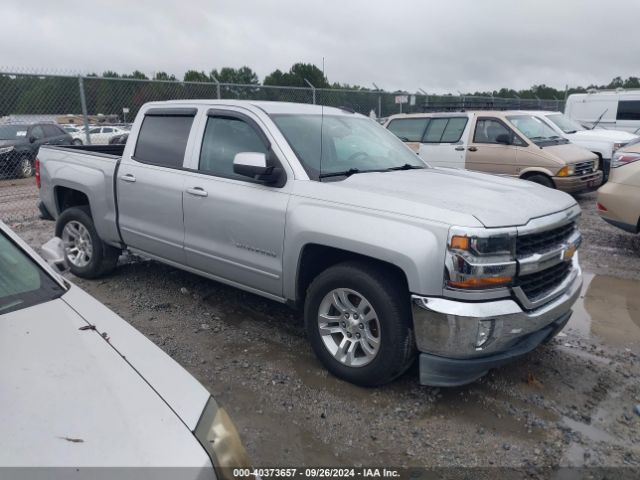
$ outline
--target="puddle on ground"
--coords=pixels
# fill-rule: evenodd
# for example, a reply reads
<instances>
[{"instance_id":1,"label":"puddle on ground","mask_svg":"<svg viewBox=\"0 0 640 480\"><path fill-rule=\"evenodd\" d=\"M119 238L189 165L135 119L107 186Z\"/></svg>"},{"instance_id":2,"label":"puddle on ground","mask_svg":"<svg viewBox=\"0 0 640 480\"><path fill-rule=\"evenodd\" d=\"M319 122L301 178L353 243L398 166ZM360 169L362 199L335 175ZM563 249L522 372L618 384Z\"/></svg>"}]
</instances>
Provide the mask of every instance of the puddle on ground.
<instances>
[{"instance_id":1,"label":"puddle on ground","mask_svg":"<svg viewBox=\"0 0 640 480\"><path fill-rule=\"evenodd\" d=\"M566 328L584 338L596 337L611 346L629 348L635 351L640 351L640 282L607 276L585 273L583 288L579 299L573 308L574 313Z\"/></svg>"}]
</instances>

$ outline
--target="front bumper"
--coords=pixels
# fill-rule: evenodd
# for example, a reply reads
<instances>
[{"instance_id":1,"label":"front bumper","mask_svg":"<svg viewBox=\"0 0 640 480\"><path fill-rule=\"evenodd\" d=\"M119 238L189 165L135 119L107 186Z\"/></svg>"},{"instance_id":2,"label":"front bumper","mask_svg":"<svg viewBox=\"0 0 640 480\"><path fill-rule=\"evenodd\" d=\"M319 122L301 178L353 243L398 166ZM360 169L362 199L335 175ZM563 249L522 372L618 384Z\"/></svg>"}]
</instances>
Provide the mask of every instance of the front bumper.
<instances>
[{"instance_id":1,"label":"front bumper","mask_svg":"<svg viewBox=\"0 0 640 480\"><path fill-rule=\"evenodd\" d=\"M497 367L529 352L561 330L569 319L572 306L580 294L582 283L580 267L576 265L577 273L564 292L542 306L532 310L523 309L514 299L472 303L440 298L412 295L413 318L417 347L420 352L420 384L436 386L455 386L472 382L487 373L489 369ZM487 341L481 347L477 347L478 337L482 322L492 321L492 330Z\"/></svg>"},{"instance_id":2,"label":"front bumper","mask_svg":"<svg viewBox=\"0 0 640 480\"><path fill-rule=\"evenodd\" d=\"M576 193L592 191L597 189L603 182L603 172L599 169L598 171L577 177L576 176L562 177L552 177L556 187L559 190L568 193Z\"/></svg>"}]
</instances>

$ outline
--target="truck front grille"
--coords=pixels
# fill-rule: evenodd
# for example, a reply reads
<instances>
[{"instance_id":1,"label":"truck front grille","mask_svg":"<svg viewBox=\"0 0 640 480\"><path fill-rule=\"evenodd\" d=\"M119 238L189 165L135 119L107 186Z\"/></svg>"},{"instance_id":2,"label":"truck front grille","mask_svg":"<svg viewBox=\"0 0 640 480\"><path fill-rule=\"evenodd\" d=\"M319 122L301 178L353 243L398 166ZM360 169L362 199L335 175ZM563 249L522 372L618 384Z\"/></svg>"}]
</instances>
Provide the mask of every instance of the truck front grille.
<instances>
[{"instance_id":1,"label":"truck front grille","mask_svg":"<svg viewBox=\"0 0 640 480\"><path fill-rule=\"evenodd\" d=\"M587 174L592 173L596 170L594 168L595 162L593 161L589 161L585 162L582 162L575 165L575 175L578 176L586 175Z\"/></svg>"},{"instance_id":2,"label":"truck front grille","mask_svg":"<svg viewBox=\"0 0 640 480\"><path fill-rule=\"evenodd\" d=\"M518 236L516 242L516 253L519 258L525 257L537 253L543 253L559 246L570 237L576 228L575 221L553 229L540 232Z\"/></svg>"},{"instance_id":3,"label":"truck front grille","mask_svg":"<svg viewBox=\"0 0 640 480\"><path fill-rule=\"evenodd\" d=\"M517 284L525 294L529 300L534 301L538 298L545 295L563 282L570 273L572 264L569 262L564 261L544 270L527 275L519 277Z\"/></svg>"}]
</instances>

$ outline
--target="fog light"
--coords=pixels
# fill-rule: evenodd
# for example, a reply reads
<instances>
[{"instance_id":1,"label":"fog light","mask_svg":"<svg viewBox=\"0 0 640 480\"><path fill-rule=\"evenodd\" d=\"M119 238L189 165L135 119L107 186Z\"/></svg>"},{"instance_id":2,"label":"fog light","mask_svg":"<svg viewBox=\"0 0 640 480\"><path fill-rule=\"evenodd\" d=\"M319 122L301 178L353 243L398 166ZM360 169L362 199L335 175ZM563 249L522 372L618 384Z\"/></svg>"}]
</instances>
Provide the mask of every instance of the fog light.
<instances>
[{"instance_id":1,"label":"fog light","mask_svg":"<svg viewBox=\"0 0 640 480\"><path fill-rule=\"evenodd\" d=\"M493 334L495 321L491 319L489 320L480 320L478 323L478 330L476 342L476 348L479 349L487 345Z\"/></svg>"}]
</instances>

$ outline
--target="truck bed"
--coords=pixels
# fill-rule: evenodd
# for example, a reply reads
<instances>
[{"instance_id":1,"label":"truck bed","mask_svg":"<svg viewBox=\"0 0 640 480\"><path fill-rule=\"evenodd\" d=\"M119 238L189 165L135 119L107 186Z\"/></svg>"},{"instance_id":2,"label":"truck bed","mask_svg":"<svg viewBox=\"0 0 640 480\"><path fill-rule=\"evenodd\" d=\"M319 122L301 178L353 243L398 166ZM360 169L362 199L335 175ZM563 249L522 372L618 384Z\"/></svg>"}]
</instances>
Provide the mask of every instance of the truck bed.
<instances>
[{"instance_id":1,"label":"truck bed","mask_svg":"<svg viewBox=\"0 0 640 480\"><path fill-rule=\"evenodd\" d=\"M123 155L125 144L115 144L113 145L81 145L59 146L47 146L41 148L54 149L69 150L77 152L89 152L95 154L102 154L110 156L120 157Z\"/></svg>"}]
</instances>

